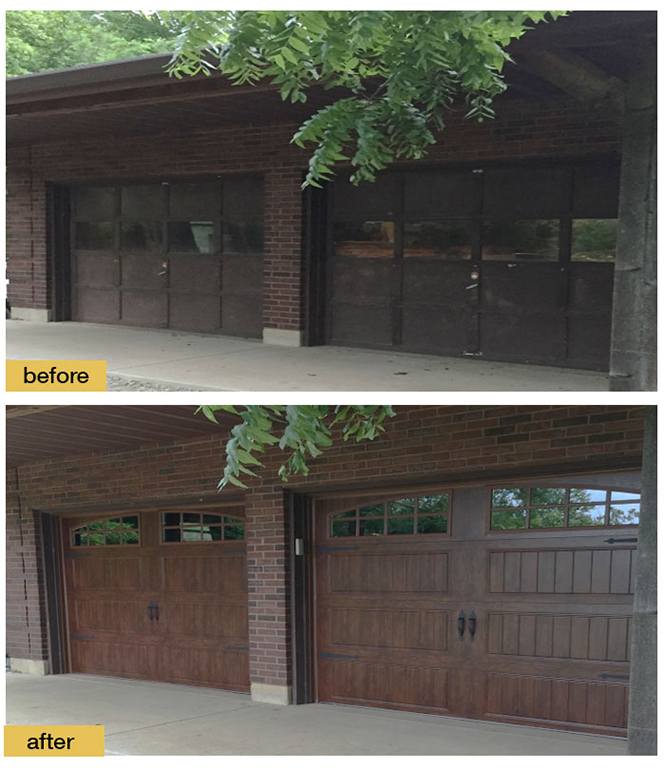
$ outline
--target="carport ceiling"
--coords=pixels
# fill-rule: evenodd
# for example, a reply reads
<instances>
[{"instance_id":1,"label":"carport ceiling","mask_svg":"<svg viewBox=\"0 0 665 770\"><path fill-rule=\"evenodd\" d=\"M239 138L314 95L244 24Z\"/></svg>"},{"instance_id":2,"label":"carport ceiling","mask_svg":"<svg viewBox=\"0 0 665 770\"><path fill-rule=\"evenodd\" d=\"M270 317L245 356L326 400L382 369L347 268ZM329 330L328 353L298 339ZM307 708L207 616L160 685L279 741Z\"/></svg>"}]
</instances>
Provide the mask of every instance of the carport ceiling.
<instances>
[{"instance_id":1,"label":"carport ceiling","mask_svg":"<svg viewBox=\"0 0 665 770\"><path fill-rule=\"evenodd\" d=\"M216 426L200 414L194 414L196 406L8 406L6 427L7 465L11 467L61 457L124 450L143 445L166 444L203 435L217 434L225 442L228 437L228 432L237 421L233 416L222 413L218 415L220 425Z\"/></svg>"},{"instance_id":2,"label":"carport ceiling","mask_svg":"<svg viewBox=\"0 0 665 770\"><path fill-rule=\"evenodd\" d=\"M177 80L163 73L169 55L158 55L117 62L77 67L64 70L10 78L7 83L7 143L13 145L117 136L177 133L240 125L297 124L337 96L338 90L309 89L307 104L283 103L276 87L268 83L261 83L255 87L233 87L225 77L215 74ZM610 12L575 12L569 17L541 25L508 48L518 66L507 66L506 76L510 86L506 98L559 99L567 93L550 79L535 59L546 50L573 60L581 70L590 69L599 77L608 76L624 83L635 53L646 39L655 38L656 12Z\"/></svg>"}]
</instances>

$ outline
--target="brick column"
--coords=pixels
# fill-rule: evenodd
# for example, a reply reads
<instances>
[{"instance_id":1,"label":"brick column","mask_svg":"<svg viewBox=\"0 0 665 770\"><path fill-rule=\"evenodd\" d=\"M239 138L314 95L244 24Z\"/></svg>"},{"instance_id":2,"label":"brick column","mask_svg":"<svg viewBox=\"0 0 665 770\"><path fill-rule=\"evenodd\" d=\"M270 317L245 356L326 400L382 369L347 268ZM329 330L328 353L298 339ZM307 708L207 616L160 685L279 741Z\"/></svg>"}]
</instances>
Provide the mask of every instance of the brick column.
<instances>
[{"instance_id":1,"label":"brick column","mask_svg":"<svg viewBox=\"0 0 665 770\"><path fill-rule=\"evenodd\" d=\"M304 272L302 262L302 173L297 169L286 167L270 169L265 174L265 247L263 281L263 339L265 343L298 346L302 345L303 316Z\"/></svg>"},{"instance_id":2,"label":"brick column","mask_svg":"<svg viewBox=\"0 0 665 770\"><path fill-rule=\"evenodd\" d=\"M7 654L10 659L11 670L23 673L48 674L48 648L45 603L44 578L41 563L41 547L39 530L34 514L21 511L20 495L16 470L9 467L7 471L6 526L7 591L6 595L7 631Z\"/></svg>"},{"instance_id":3,"label":"brick column","mask_svg":"<svg viewBox=\"0 0 665 770\"><path fill-rule=\"evenodd\" d=\"M46 321L51 318L50 277L46 240L46 188L44 182L33 178L32 154L30 147L14 149L7 159L7 275L9 279L8 295L13 309L12 317L19 320Z\"/></svg>"},{"instance_id":4,"label":"brick column","mask_svg":"<svg viewBox=\"0 0 665 770\"><path fill-rule=\"evenodd\" d=\"M251 695L253 700L281 704L291 703L291 679L288 532L288 516L285 506L284 494L279 486L259 488L246 497L246 524L249 634Z\"/></svg>"}]
</instances>

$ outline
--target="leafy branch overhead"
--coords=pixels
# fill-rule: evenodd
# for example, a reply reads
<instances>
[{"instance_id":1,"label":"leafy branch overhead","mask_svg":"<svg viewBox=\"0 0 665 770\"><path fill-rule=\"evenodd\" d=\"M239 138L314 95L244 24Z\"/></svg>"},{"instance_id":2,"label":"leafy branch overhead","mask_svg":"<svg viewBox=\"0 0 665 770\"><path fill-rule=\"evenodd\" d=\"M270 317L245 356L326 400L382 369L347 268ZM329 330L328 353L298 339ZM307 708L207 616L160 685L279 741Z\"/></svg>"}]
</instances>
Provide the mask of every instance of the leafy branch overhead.
<instances>
[{"instance_id":1,"label":"leafy branch overhead","mask_svg":"<svg viewBox=\"0 0 665 770\"><path fill-rule=\"evenodd\" d=\"M351 181L374 180L377 173L395 160L422 158L445 126L446 115L458 102L468 118L480 121L493 117L492 99L507 88L502 73L509 56L505 48L535 25L566 14L558 11L159 11L164 24L182 24L168 71L177 77L221 70L237 85L255 84L266 77L279 88L284 101L307 102L307 88L316 85L338 90L331 93L331 103L315 112L294 135L293 142L302 147L314 146L305 185L319 186L333 176L335 164L349 161L355 169Z\"/></svg>"},{"instance_id":2,"label":"leafy branch overhead","mask_svg":"<svg viewBox=\"0 0 665 770\"><path fill-rule=\"evenodd\" d=\"M298 405L270 406L266 405L220 406L202 405L197 409L213 422L218 423L215 413L221 411L238 416L242 421L234 426L231 432L232 437L226 444L226 465L218 488L223 489L228 483L241 487L246 487L239 477L243 474L254 477L258 475L253 468L264 466L259 458L272 446L285 451L292 450L288 458L278 471L281 481L287 481L291 475L309 475L308 459L319 457L333 442L332 434L334 426L339 426L344 440L365 441L372 440L385 430L384 423L386 419L396 415L391 405L360 406Z\"/></svg>"}]
</instances>

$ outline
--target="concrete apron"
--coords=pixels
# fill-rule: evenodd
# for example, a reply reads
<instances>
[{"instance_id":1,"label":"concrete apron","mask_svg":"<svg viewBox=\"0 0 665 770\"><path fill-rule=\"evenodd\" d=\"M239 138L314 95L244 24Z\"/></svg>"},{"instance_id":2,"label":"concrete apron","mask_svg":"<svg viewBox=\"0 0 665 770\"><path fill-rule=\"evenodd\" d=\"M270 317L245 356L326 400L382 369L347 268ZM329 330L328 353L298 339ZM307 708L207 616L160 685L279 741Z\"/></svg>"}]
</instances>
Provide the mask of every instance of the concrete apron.
<instances>
[{"instance_id":1,"label":"concrete apron","mask_svg":"<svg viewBox=\"0 0 665 770\"><path fill-rule=\"evenodd\" d=\"M105 724L107 755L548 755L626 755L626 742L620 739L384 710L321 704L281 706L252 702L249 696L204 688L75 674L42 677L11 673L7 674L7 723L31 725L75 724Z\"/></svg>"},{"instance_id":2,"label":"concrete apron","mask_svg":"<svg viewBox=\"0 0 665 770\"><path fill-rule=\"evenodd\" d=\"M31 360L107 360L107 372L136 380L159 382L200 390L263 391L554 391L607 391L609 378L603 373L548 367L328 346L304 348L212 335L72 322L40 323L25 321L7 321L7 358Z\"/></svg>"}]
</instances>

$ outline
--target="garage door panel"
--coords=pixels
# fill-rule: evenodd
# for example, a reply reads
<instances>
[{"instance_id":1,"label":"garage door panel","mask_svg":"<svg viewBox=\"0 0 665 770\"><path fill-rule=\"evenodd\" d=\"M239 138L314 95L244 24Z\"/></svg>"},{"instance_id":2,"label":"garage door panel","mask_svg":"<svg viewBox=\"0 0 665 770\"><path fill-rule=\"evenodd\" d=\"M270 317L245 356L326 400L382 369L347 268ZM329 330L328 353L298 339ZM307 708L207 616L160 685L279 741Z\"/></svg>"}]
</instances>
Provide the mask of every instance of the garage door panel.
<instances>
[{"instance_id":1,"label":"garage door panel","mask_svg":"<svg viewBox=\"0 0 665 770\"><path fill-rule=\"evenodd\" d=\"M135 557L118 558L110 557L85 558L77 559L72 556L72 586L77 589L122 590L144 589L144 564L142 559L139 555Z\"/></svg>"},{"instance_id":2,"label":"garage door panel","mask_svg":"<svg viewBox=\"0 0 665 770\"><path fill-rule=\"evenodd\" d=\"M168 673L165 678L168 681L200 685L245 692L249 690L248 652L226 650L217 646L210 648L171 645L164 651L164 671Z\"/></svg>"},{"instance_id":3,"label":"garage door panel","mask_svg":"<svg viewBox=\"0 0 665 770\"><path fill-rule=\"evenodd\" d=\"M91 287L118 287L120 279L120 261L115 253L107 253L79 251L76 266L76 279L78 283Z\"/></svg>"},{"instance_id":4,"label":"garage door panel","mask_svg":"<svg viewBox=\"0 0 665 770\"><path fill-rule=\"evenodd\" d=\"M390 345L392 340L392 315L389 307L359 305L341 301L335 301L332 308L332 336L331 341L338 344Z\"/></svg>"},{"instance_id":5,"label":"garage door panel","mask_svg":"<svg viewBox=\"0 0 665 770\"><path fill-rule=\"evenodd\" d=\"M127 324L138 326L153 327L166 327L168 318L168 296L158 291L149 292L124 290L122 294L122 321Z\"/></svg>"},{"instance_id":6,"label":"garage door panel","mask_svg":"<svg viewBox=\"0 0 665 770\"><path fill-rule=\"evenodd\" d=\"M447 712L448 696L448 670L443 668L432 668L403 665L384 665L359 661L326 660L321 662L321 675L326 687L326 700L369 705L387 705L392 708L399 707L415 710L427 709L434 712Z\"/></svg>"},{"instance_id":7,"label":"garage door panel","mask_svg":"<svg viewBox=\"0 0 665 770\"><path fill-rule=\"evenodd\" d=\"M590 548L570 550L500 551L488 552L489 593L548 594L587 594L627 595L632 593L630 575L633 549Z\"/></svg>"},{"instance_id":8,"label":"garage door panel","mask_svg":"<svg viewBox=\"0 0 665 770\"><path fill-rule=\"evenodd\" d=\"M625 725L627 714L625 708L627 685L581 681L513 674L488 674L487 679L487 711L482 715L486 718L498 718L504 721L514 721L516 717L523 723L545 724L573 729L586 726L599 727L620 727Z\"/></svg>"},{"instance_id":9,"label":"garage door panel","mask_svg":"<svg viewBox=\"0 0 665 770\"><path fill-rule=\"evenodd\" d=\"M430 650L444 652L448 651L448 634L449 616L447 612L408 610L353 608L335 608L330 610L330 641L332 645L359 647L423 650Z\"/></svg>"},{"instance_id":10,"label":"garage door panel","mask_svg":"<svg viewBox=\"0 0 665 770\"><path fill-rule=\"evenodd\" d=\"M427 592L446 593L448 589L448 554L444 551L436 553L371 553L361 552L351 555L329 555L330 592L346 592L370 594L375 593L414 592L420 593Z\"/></svg>"},{"instance_id":11,"label":"garage door panel","mask_svg":"<svg viewBox=\"0 0 665 770\"><path fill-rule=\"evenodd\" d=\"M245 592L246 586L245 559L244 555L233 556L227 555L221 557L196 555L178 557L180 556L161 556L162 564L163 586L168 591L186 591L223 592L234 591Z\"/></svg>"},{"instance_id":12,"label":"garage door panel","mask_svg":"<svg viewBox=\"0 0 665 770\"><path fill-rule=\"evenodd\" d=\"M120 319L120 292L116 289L105 289L85 288L77 290L74 314L74 320L98 323L118 323Z\"/></svg>"},{"instance_id":13,"label":"garage door panel","mask_svg":"<svg viewBox=\"0 0 665 770\"><path fill-rule=\"evenodd\" d=\"M164 617L160 619L167 634L177 637L190 637L194 639L213 640L220 642L226 640L246 640L248 632L247 625L247 611L246 602L234 606L223 597L224 604L220 604L219 599L206 602L200 602L193 603L177 599L169 600L164 609Z\"/></svg>"},{"instance_id":14,"label":"garage door panel","mask_svg":"<svg viewBox=\"0 0 665 770\"><path fill-rule=\"evenodd\" d=\"M87 673L96 673L115 676L138 678L146 678L146 673L149 669L149 654L147 645L127 644L120 642L112 642L74 639L70 639L74 671L79 671Z\"/></svg>"},{"instance_id":15,"label":"garage door panel","mask_svg":"<svg viewBox=\"0 0 665 770\"><path fill-rule=\"evenodd\" d=\"M537 613L512 613L490 612L488 616L488 653L496 655L524 656L547 659L573 659L603 661L629 661L629 616L605 615L573 615L549 612Z\"/></svg>"},{"instance_id":16,"label":"garage door panel","mask_svg":"<svg viewBox=\"0 0 665 770\"><path fill-rule=\"evenodd\" d=\"M193 331L206 331L220 326L221 306L219 296L208 296L181 294L171 294L169 308L170 325L174 328Z\"/></svg>"},{"instance_id":17,"label":"garage door panel","mask_svg":"<svg viewBox=\"0 0 665 770\"><path fill-rule=\"evenodd\" d=\"M100 632L109 632L126 634L146 632L149 628L149 623L146 613L146 607L143 601L134 601L128 596L120 600L103 600L98 597L93 597L88 599L76 600L73 603L76 619L77 629L83 633L91 631Z\"/></svg>"}]
</instances>

